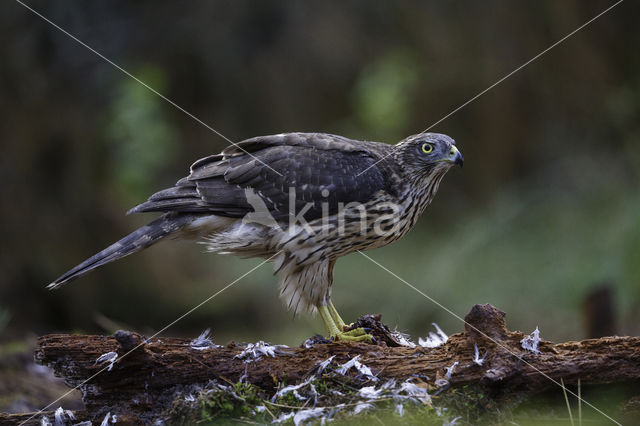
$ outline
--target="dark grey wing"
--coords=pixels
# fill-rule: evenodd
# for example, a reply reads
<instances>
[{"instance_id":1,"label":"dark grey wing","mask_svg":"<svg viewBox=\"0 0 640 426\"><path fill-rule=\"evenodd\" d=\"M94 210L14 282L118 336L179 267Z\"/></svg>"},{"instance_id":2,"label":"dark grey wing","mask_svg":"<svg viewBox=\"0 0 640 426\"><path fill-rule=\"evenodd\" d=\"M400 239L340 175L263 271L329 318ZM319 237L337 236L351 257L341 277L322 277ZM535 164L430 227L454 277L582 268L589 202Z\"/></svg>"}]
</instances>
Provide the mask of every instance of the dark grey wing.
<instances>
[{"instance_id":1,"label":"dark grey wing","mask_svg":"<svg viewBox=\"0 0 640 426\"><path fill-rule=\"evenodd\" d=\"M378 190L385 189L386 179L383 171L374 164L380 159L380 155L367 148L367 144L332 135L296 133L249 139L218 154L198 160L192 167L190 176L179 181L175 187L154 194L148 201L134 208L131 212L154 211L170 211L217 214L222 216L239 217L254 211L254 207L248 202L246 190L251 191L260 197L275 220L286 220L290 215L302 212L307 221L323 216L323 210L334 214L341 204L345 205L352 202L363 203L369 201Z\"/></svg>"}]
</instances>

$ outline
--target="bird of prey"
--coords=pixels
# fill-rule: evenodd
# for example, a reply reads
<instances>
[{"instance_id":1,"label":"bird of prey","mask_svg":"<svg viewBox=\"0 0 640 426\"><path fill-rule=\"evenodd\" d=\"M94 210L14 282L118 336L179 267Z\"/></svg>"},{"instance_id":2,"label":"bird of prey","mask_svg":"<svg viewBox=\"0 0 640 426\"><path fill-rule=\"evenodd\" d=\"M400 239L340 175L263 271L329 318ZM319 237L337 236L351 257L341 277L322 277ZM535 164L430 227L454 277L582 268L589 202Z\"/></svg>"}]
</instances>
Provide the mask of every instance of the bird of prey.
<instances>
[{"instance_id":1,"label":"bird of prey","mask_svg":"<svg viewBox=\"0 0 640 426\"><path fill-rule=\"evenodd\" d=\"M288 133L252 138L233 145L219 153L198 160L191 167L189 175L181 179L172 187L155 193L145 202L131 209L128 213L161 212L161 216L71 269L48 286L53 289L98 267L148 247L166 237L204 240L210 252L268 259L272 262L279 281L280 296L288 308L295 312L319 313L332 339L372 342L372 337L361 328L350 330L331 302L334 264L338 258L353 252L384 246L406 235L435 196L442 178L453 165L463 165L463 158L453 139L443 134L423 133L408 137L395 145L375 142L353 140L340 136L321 133Z\"/></svg>"}]
</instances>

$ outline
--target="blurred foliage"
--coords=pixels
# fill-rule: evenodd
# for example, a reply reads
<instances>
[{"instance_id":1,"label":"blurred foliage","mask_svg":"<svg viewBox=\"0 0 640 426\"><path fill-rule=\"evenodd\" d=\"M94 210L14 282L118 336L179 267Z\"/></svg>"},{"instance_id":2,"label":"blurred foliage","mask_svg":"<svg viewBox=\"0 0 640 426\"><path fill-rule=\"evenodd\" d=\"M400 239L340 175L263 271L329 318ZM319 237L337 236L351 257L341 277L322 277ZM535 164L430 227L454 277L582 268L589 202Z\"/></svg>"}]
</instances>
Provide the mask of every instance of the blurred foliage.
<instances>
[{"instance_id":1,"label":"blurred foliage","mask_svg":"<svg viewBox=\"0 0 640 426\"><path fill-rule=\"evenodd\" d=\"M5 309L2 307L0 307L0 334L4 330L7 325L8 324L11 317L9 310Z\"/></svg>"},{"instance_id":2,"label":"blurred foliage","mask_svg":"<svg viewBox=\"0 0 640 426\"><path fill-rule=\"evenodd\" d=\"M419 65L409 50L391 51L365 67L352 90L355 115L363 128L373 132L379 138L385 140L399 140L403 138L402 130L406 128L411 114L411 94L416 89Z\"/></svg>"},{"instance_id":3,"label":"blurred foliage","mask_svg":"<svg viewBox=\"0 0 640 426\"><path fill-rule=\"evenodd\" d=\"M627 1L431 130L452 135L466 158L464 170L452 170L415 230L394 245L367 253L462 317L474 303L493 303L508 313L508 326L529 332L539 325L544 338L555 340L583 337L582 301L587 291L606 280L615 290L618 333L639 334L640 229L638 225L640 160L640 34L637 30L638 3ZM271 2L156 2L58 2L39 0L30 5L234 141L260 135L292 131L326 131L350 137L393 142L424 129L607 7L607 1L481 2ZM146 222L151 216L123 216L129 208L188 173L188 166L196 159L222 150L228 143L14 2L0 5L0 114L0 172L4 201L0 205L0 301L13 314L2 335L9 336L60 331L110 332L120 326L148 333L158 330L259 263L204 254L202 246L191 244L161 244L95 272L54 293L43 287L69 268ZM270 267L263 266L165 332L195 336L210 326L219 342L263 339L293 345L323 330L318 320L304 316L293 319L281 306ZM337 262L333 301L349 320L365 312L382 312L385 321L416 336L425 334L435 320L450 334L462 329L462 323L356 253Z\"/></svg>"},{"instance_id":4,"label":"blurred foliage","mask_svg":"<svg viewBox=\"0 0 640 426\"><path fill-rule=\"evenodd\" d=\"M63 379L55 377L53 371L46 367L36 364L34 360L34 351L36 346L35 335L28 338L22 338L18 341L11 340L0 342L0 413L14 413L33 412L38 410L55 400L59 399L58 403L67 409L74 410L83 408L80 391L76 390L69 393L69 387L65 384Z\"/></svg>"},{"instance_id":5,"label":"blurred foliage","mask_svg":"<svg viewBox=\"0 0 640 426\"><path fill-rule=\"evenodd\" d=\"M107 136L113 145L109 150L112 154L111 162L114 187L122 191L122 196L128 198L131 205L148 196L157 186L159 173L176 153L176 144L177 136L170 124L163 115L164 100L135 80L126 78L119 81L111 104L109 117L106 127ZM149 66L134 71L134 75L161 94L166 88L166 78L161 70L155 67Z\"/></svg>"}]
</instances>

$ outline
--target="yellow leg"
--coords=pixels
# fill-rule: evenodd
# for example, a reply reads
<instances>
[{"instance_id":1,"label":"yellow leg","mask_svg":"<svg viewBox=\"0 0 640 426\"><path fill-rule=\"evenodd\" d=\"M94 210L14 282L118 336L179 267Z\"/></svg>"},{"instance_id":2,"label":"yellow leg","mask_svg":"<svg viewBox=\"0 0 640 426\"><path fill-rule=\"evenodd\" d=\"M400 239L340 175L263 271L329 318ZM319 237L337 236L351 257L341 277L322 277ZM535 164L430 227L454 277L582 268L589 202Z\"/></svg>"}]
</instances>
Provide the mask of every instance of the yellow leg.
<instances>
[{"instance_id":1,"label":"yellow leg","mask_svg":"<svg viewBox=\"0 0 640 426\"><path fill-rule=\"evenodd\" d=\"M328 307L334 322L341 331L343 331L345 326L347 326L347 325L343 320L339 314L331 301L329 301Z\"/></svg>"},{"instance_id":2,"label":"yellow leg","mask_svg":"<svg viewBox=\"0 0 640 426\"><path fill-rule=\"evenodd\" d=\"M335 336L341 332L336 325L333 319L329 309L327 306L320 306L316 309L318 309L320 315L328 331L330 336Z\"/></svg>"},{"instance_id":3,"label":"yellow leg","mask_svg":"<svg viewBox=\"0 0 640 426\"><path fill-rule=\"evenodd\" d=\"M330 337L336 340L343 340L372 343L374 342L374 338L362 328L359 328L345 332L344 328L346 325L337 312L331 303L328 305L316 307L329 333Z\"/></svg>"}]
</instances>

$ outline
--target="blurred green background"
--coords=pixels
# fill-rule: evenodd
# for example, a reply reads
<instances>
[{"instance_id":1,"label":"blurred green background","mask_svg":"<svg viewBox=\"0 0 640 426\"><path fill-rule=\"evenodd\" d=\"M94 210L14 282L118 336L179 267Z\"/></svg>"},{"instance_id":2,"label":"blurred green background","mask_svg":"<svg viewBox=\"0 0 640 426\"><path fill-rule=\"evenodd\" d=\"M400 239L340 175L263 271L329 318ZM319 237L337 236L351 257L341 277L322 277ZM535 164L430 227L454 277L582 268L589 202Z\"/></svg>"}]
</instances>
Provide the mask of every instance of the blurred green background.
<instances>
[{"instance_id":1,"label":"blurred green background","mask_svg":"<svg viewBox=\"0 0 640 426\"><path fill-rule=\"evenodd\" d=\"M450 171L433 203L413 231L399 242L367 254L463 317L475 303L492 303L507 312L507 326L529 332L539 325L542 337L553 341L586 338L585 300L594 289L605 287L612 297L614 331L619 334L640 334L640 60L639 3L626 2L431 130L452 135L465 157L465 168ZM234 141L260 135L294 131L315 131L393 143L430 125L610 5L612 1L504 1L472 2L293 2L131 2L31 1L34 8ZM105 267L52 293L43 288L60 274L154 217L123 215L131 207L185 175L192 161L225 148L228 143L18 4L4 1L0 7L0 182L0 332L5 340L56 332L110 333L119 326L152 334L259 262L206 254L203 246L190 243L165 243ZM166 331L165 335L195 336L210 326L216 342L265 340L294 346L315 333L324 333L320 320L288 314L278 300L276 279L265 265ZM416 337L425 335L435 321L448 333L463 331L459 321L356 253L337 262L333 301L348 320L365 313L382 313L384 322Z\"/></svg>"}]
</instances>

